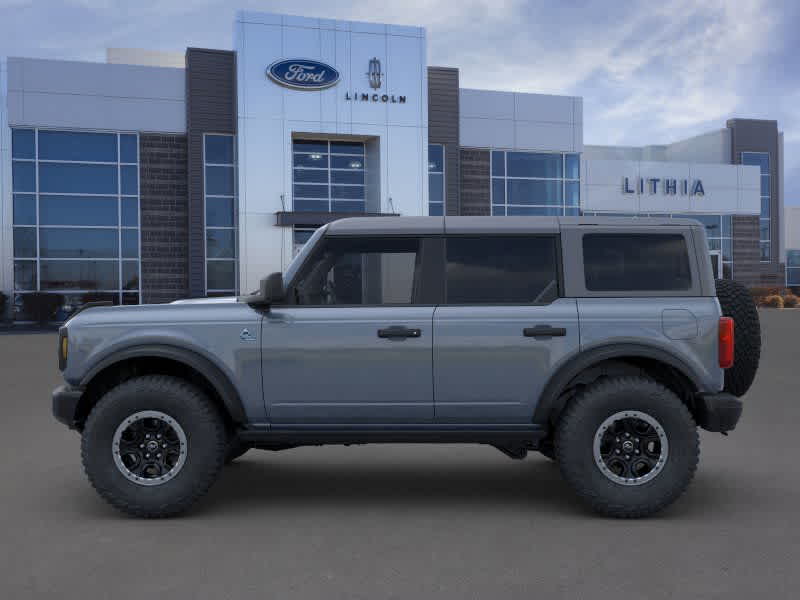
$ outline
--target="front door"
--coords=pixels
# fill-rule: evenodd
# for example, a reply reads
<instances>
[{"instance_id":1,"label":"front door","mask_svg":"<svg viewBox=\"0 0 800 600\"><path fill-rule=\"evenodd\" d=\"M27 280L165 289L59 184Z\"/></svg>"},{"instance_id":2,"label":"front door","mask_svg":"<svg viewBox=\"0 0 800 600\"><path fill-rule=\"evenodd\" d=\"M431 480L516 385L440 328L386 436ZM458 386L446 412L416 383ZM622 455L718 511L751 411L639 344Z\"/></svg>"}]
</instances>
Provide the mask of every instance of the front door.
<instances>
[{"instance_id":1,"label":"front door","mask_svg":"<svg viewBox=\"0 0 800 600\"><path fill-rule=\"evenodd\" d=\"M530 424L541 391L557 365L579 347L578 311L575 299L559 298L556 236L460 237L446 237L446 303L436 309L434 316L434 376L435 414L437 422L464 423Z\"/></svg>"},{"instance_id":2,"label":"front door","mask_svg":"<svg viewBox=\"0 0 800 600\"><path fill-rule=\"evenodd\" d=\"M287 306L273 306L263 321L262 352L265 403L270 422L288 424L363 424L431 422L433 418L432 353L432 327L433 305L420 306L421 268L420 238L363 238L331 237L322 241L288 288L289 299Z\"/></svg>"}]
</instances>

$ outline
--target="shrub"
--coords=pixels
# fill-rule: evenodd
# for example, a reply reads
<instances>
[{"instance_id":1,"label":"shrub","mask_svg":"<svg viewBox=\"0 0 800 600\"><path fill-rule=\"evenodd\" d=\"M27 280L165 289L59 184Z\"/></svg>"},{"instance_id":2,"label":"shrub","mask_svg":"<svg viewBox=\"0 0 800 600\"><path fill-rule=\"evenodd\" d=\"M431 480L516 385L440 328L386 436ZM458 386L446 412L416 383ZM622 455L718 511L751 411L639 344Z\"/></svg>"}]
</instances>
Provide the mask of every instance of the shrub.
<instances>
[{"instance_id":1,"label":"shrub","mask_svg":"<svg viewBox=\"0 0 800 600\"><path fill-rule=\"evenodd\" d=\"M800 300L796 295L792 294L788 294L783 297L783 304L784 308L795 308Z\"/></svg>"},{"instance_id":2,"label":"shrub","mask_svg":"<svg viewBox=\"0 0 800 600\"><path fill-rule=\"evenodd\" d=\"M783 299L780 295L774 294L765 297L762 305L767 307L776 308L783 308L784 304Z\"/></svg>"},{"instance_id":3,"label":"shrub","mask_svg":"<svg viewBox=\"0 0 800 600\"><path fill-rule=\"evenodd\" d=\"M43 292L35 292L23 295L23 312L30 318L40 324L44 324L53 320L59 308L63 304L64 298L59 294L55 294Z\"/></svg>"}]
</instances>

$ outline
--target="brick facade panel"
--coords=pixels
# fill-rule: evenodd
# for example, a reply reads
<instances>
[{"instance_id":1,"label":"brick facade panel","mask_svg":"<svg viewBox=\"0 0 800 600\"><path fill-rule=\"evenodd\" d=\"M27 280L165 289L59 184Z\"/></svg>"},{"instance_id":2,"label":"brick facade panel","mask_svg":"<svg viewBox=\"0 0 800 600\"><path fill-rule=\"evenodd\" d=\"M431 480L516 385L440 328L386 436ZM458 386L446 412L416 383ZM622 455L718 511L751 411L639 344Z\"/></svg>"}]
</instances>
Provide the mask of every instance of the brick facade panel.
<instances>
[{"instance_id":1,"label":"brick facade panel","mask_svg":"<svg viewBox=\"0 0 800 600\"><path fill-rule=\"evenodd\" d=\"M490 197L490 154L489 150L465 149L460 150L460 194L461 214L467 216L487 216L491 214Z\"/></svg>"},{"instance_id":2,"label":"brick facade panel","mask_svg":"<svg viewBox=\"0 0 800 600\"><path fill-rule=\"evenodd\" d=\"M143 303L159 303L168 302L188 296L188 201L187 144L186 135L140 134L140 184L142 296Z\"/></svg>"}]
</instances>

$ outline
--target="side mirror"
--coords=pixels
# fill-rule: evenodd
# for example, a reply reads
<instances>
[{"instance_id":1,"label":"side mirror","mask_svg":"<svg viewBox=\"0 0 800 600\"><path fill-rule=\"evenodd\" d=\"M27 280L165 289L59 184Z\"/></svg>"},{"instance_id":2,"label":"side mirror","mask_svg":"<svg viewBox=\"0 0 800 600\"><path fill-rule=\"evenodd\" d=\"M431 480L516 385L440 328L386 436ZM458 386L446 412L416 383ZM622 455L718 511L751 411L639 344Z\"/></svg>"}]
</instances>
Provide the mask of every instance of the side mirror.
<instances>
[{"instance_id":1,"label":"side mirror","mask_svg":"<svg viewBox=\"0 0 800 600\"><path fill-rule=\"evenodd\" d=\"M253 305L267 306L281 301L285 298L283 279L281 272L275 272L260 280L259 290L252 294L239 297L237 301Z\"/></svg>"}]
</instances>

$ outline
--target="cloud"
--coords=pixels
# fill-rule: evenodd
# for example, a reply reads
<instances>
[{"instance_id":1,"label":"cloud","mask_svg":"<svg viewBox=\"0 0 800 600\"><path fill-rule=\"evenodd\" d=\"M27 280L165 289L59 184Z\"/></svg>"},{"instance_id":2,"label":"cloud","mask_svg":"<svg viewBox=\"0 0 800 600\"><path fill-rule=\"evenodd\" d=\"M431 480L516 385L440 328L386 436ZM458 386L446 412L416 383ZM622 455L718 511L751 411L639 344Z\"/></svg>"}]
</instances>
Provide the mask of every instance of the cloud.
<instances>
[{"instance_id":1,"label":"cloud","mask_svg":"<svg viewBox=\"0 0 800 600\"><path fill-rule=\"evenodd\" d=\"M800 199L800 185L788 168L798 166L800 116L795 116L800 94L797 54L800 49L793 27L800 14L793 3L764 0L671 0L615 2L519 0L463 0L455 3L438 0L343 1L319 0L241 0L234 3L218 0L72 0L68 2L1 0L0 54L102 60L106 46L177 50L190 46L231 48L234 10L241 9L426 26L428 33L429 64L460 67L461 86L584 96L584 138L587 143L638 145L666 143L722 126L731 116L775 118L786 131L787 189Z\"/></svg>"}]
</instances>

